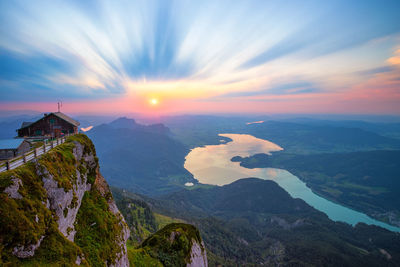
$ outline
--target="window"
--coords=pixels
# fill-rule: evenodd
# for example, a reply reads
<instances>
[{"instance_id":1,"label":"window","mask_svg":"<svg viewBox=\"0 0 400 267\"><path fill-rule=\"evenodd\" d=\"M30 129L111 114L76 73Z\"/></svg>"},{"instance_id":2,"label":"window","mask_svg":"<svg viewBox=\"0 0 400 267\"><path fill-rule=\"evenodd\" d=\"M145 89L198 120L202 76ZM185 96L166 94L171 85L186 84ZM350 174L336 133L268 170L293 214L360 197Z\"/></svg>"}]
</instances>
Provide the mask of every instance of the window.
<instances>
[{"instance_id":1,"label":"window","mask_svg":"<svg viewBox=\"0 0 400 267\"><path fill-rule=\"evenodd\" d=\"M52 118L49 120L50 124L54 124L55 122L55 120L56 119Z\"/></svg>"}]
</instances>

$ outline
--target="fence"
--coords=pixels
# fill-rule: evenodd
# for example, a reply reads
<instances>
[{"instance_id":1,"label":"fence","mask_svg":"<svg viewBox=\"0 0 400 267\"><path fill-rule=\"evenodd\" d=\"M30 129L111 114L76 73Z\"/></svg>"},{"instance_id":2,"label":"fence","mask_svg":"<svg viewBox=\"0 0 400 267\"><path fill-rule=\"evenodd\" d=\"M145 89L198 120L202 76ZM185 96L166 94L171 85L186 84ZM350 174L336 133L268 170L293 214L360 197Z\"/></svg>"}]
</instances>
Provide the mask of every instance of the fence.
<instances>
[{"instance_id":1,"label":"fence","mask_svg":"<svg viewBox=\"0 0 400 267\"><path fill-rule=\"evenodd\" d=\"M44 140L44 144L41 146L33 149L28 152L8 160L2 163L0 163L0 172L3 172L9 170L14 169L34 159L39 157L43 154L44 154L53 148L65 142L68 136L57 138L54 140L50 140L46 142L46 140Z\"/></svg>"}]
</instances>

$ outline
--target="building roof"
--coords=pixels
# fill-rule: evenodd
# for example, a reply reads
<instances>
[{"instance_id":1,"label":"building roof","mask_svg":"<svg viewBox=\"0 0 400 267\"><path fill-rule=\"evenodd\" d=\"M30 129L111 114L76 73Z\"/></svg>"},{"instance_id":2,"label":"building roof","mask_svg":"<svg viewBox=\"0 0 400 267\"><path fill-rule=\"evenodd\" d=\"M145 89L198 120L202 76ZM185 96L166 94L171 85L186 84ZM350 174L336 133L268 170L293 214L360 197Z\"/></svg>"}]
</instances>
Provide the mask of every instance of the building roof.
<instances>
[{"instance_id":1,"label":"building roof","mask_svg":"<svg viewBox=\"0 0 400 267\"><path fill-rule=\"evenodd\" d=\"M52 114L75 126L79 126L80 124L79 122L75 120L63 113L59 112L55 112L51 113L45 114L44 118ZM35 123L36 122L23 122L20 129L22 129L27 127ZM42 119L42 118L38 120L38 121Z\"/></svg>"},{"instance_id":2,"label":"building roof","mask_svg":"<svg viewBox=\"0 0 400 267\"><path fill-rule=\"evenodd\" d=\"M53 112L55 113L51 113L47 115L53 114L58 117L74 125L75 126L79 126L80 124L79 122L75 120L63 113L59 112Z\"/></svg>"},{"instance_id":3,"label":"building roof","mask_svg":"<svg viewBox=\"0 0 400 267\"><path fill-rule=\"evenodd\" d=\"M23 122L21 126L21 128L24 128L32 124L34 122Z\"/></svg>"},{"instance_id":4,"label":"building roof","mask_svg":"<svg viewBox=\"0 0 400 267\"><path fill-rule=\"evenodd\" d=\"M0 139L0 149L16 149L20 146L23 141L24 143L24 139Z\"/></svg>"}]
</instances>

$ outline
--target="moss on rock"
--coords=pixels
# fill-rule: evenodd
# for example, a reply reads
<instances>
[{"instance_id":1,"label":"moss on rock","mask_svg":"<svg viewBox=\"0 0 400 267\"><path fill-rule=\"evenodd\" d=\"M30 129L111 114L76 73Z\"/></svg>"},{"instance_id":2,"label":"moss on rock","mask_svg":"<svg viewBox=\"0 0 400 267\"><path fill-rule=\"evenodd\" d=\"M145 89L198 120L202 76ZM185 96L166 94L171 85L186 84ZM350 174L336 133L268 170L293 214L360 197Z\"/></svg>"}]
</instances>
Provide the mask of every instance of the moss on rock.
<instances>
[{"instance_id":1,"label":"moss on rock","mask_svg":"<svg viewBox=\"0 0 400 267\"><path fill-rule=\"evenodd\" d=\"M101 266L106 263L111 264L120 253L121 249L120 245L122 228L120 222L121 218L117 217L109 206L112 196L103 197L96 186L88 186L81 203L75 191L78 176L87 178L87 183L93 185L99 173L98 161L93 143L86 135L80 134L68 138L65 142L43 155L38 159L12 170L0 173L0 265L21 266L75 266L78 262L82 266ZM48 195L43 182L44 177L50 178L57 182L57 186L67 192L73 191L70 203L64 208L61 216L70 216L68 210L80 207L74 224L75 230L71 227L67 228L68 235L76 230L75 242L71 242L60 232L58 223L59 217L49 204ZM7 189L13 186L15 192L12 196ZM14 252L18 250L24 252L19 254Z\"/></svg>"},{"instance_id":2,"label":"moss on rock","mask_svg":"<svg viewBox=\"0 0 400 267\"><path fill-rule=\"evenodd\" d=\"M109 211L108 203L98 190L92 190L85 193L77 218L75 226L77 233L75 237L75 243L80 247L81 247L91 266L105 266L107 261L109 263L115 262L116 256L120 250L120 248L116 241L116 236L123 231L119 223L119 218Z\"/></svg>"},{"instance_id":3,"label":"moss on rock","mask_svg":"<svg viewBox=\"0 0 400 267\"><path fill-rule=\"evenodd\" d=\"M140 247L142 249L142 253L146 254L153 258L158 260L165 266L185 266L190 263L192 246L194 242L202 245L202 241L198 229L193 225L181 223L172 223L161 229L144 241Z\"/></svg>"}]
</instances>

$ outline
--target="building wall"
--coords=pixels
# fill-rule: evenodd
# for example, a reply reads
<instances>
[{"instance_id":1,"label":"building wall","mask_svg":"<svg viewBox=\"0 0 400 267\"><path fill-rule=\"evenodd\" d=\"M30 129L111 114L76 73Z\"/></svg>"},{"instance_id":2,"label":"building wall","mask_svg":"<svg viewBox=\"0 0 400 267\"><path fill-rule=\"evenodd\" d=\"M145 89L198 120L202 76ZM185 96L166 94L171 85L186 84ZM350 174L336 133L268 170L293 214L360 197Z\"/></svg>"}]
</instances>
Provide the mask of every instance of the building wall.
<instances>
[{"instance_id":1,"label":"building wall","mask_svg":"<svg viewBox=\"0 0 400 267\"><path fill-rule=\"evenodd\" d=\"M6 159L10 159L14 157L22 155L22 154L27 152L30 151L31 147L31 144L27 141L25 139L17 149L0 149L0 159L2 160Z\"/></svg>"},{"instance_id":2,"label":"building wall","mask_svg":"<svg viewBox=\"0 0 400 267\"><path fill-rule=\"evenodd\" d=\"M1 160L13 158L16 153L16 150L6 149L0 149L0 158Z\"/></svg>"},{"instance_id":3,"label":"building wall","mask_svg":"<svg viewBox=\"0 0 400 267\"><path fill-rule=\"evenodd\" d=\"M27 152L31 149L31 144L29 142L25 141L18 147L17 152L17 156Z\"/></svg>"},{"instance_id":4,"label":"building wall","mask_svg":"<svg viewBox=\"0 0 400 267\"><path fill-rule=\"evenodd\" d=\"M77 132L77 127L56 116L52 114L50 116L44 117L36 122L25 128L18 130L18 137L33 136L42 136L55 137L63 133L65 134Z\"/></svg>"}]
</instances>

